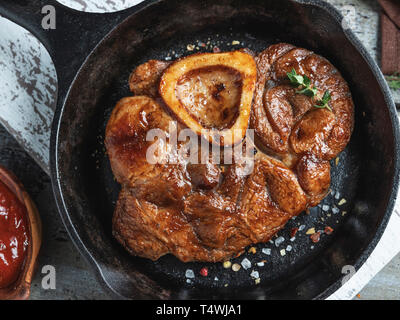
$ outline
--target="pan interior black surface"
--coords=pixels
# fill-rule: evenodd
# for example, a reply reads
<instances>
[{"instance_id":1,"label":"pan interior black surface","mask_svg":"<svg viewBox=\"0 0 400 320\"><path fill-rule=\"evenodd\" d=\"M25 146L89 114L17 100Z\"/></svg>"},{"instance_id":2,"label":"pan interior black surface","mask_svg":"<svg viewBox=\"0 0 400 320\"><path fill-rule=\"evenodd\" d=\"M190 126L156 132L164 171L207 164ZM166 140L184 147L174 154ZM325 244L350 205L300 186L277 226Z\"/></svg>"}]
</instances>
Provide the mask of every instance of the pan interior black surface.
<instances>
[{"instance_id":1,"label":"pan interior black surface","mask_svg":"<svg viewBox=\"0 0 400 320\"><path fill-rule=\"evenodd\" d=\"M67 221L78 235L81 249L87 250L95 262L108 286L120 295L129 298L303 298L323 297L329 293L328 288L338 284L344 266L351 265L358 268L367 255L366 249L375 246L377 232L381 233L387 219L397 159L392 122L382 91L366 61L348 40L337 22L324 8L287 1L173 1L160 1L141 10L117 27L95 50L86 62L74 82L60 117L57 150L58 179L65 208L68 212ZM183 263L168 255L155 262L131 256L113 239L111 232L111 220L119 188L113 177L103 143L105 126L112 109L120 98L131 95L128 88L128 76L135 66L150 59L173 59L200 51L211 51L216 47L223 51L245 48L258 52L270 45L282 41L287 42L313 50L330 60L341 72L351 88L355 105L355 129L350 143L337 161L332 161L332 191L320 205L294 219L269 243L256 245L256 253L247 253L231 261L240 264L246 257L252 265L246 270L242 267L237 273L223 267L222 263ZM332 235L322 235L319 243L313 243L305 232L309 229L323 230L327 225L335 229ZM188 282L185 274L188 269L193 270L196 277ZM208 267L208 277L202 277L199 272L202 267ZM292 228L301 228L293 240L290 235ZM258 271L261 283L255 284L256 274L252 271ZM256 264L265 260L263 267Z\"/></svg>"}]
</instances>

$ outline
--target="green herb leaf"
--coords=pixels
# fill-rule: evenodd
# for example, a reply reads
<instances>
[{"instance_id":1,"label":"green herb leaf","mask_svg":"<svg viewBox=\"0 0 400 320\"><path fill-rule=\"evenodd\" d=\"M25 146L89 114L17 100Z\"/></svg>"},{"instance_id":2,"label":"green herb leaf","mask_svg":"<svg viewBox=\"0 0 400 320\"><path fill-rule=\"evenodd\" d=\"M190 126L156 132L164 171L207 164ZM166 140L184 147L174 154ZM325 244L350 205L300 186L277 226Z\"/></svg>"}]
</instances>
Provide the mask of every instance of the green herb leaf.
<instances>
[{"instance_id":1,"label":"green herb leaf","mask_svg":"<svg viewBox=\"0 0 400 320\"><path fill-rule=\"evenodd\" d=\"M288 72L287 75L293 86L298 87L302 86L302 89L296 91L296 93L305 95L309 97L313 98L318 94L318 90L315 86L311 87L311 80L306 75L302 76L296 73L295 69L292 69L291 72ZM317 104L314 105L314 107L323 109L324 108L328 109L328 110L332 111L329 105L329 101L331 100L331 95L328 89L324 94L321 100L317 101Z\"/></svg>"},{"instance_id":2,"label":"green herb leaf","mask_svg":"<svg viewBox=\"0 0 400 320\"><path fill-rule=\"evenodd\" d=\"M303 82L304 86L305 86L309 87L311 83L311 81L305 74L303 77Z\"/></svg>"},{"instance_id":3,"label":"green herb leaf","mask_svg":"<svg viewBox=\"0 0 400 320\"><path fill-rule=\"evenodd\" d=\"M387 82L390 88L394 90L399 90L400 88L400 75L399 73L395 73L395 74L389 76L385 76Z\"/></svg>"},{"instance_id":4,"label":"green herb leaf","mask_svg":"<svg viewBox=\"0 0 400 320\"><path fill-rule=\"evenodd\" d=\"M304 81L302 76L298 75L297 74L295 70L296 69L292 69L292 71L287 73L287 75L289 79L293 85L298 86L303 85L303 81Z\"/></svg>"},{"instance_id":5,"label":"green herb leaf","mask_svg":"<svg viewBox=\"0 0 400 320\"><path fill-rule=\"evenodd\" d=\"M301 90L296 91L296 93L301 94L303 94L309 97L314 97L317 93L317 88L315 87L312 88L308 87L306 88L305 88Z\"/></svg>"},{"instance_id":6,"label":"green herb leaf","mask_svg":"<svg viewBox=\"0 0 400 320\"><path fill-rule=\"evenodd\" d=\"M331 95L328 89L327 91L325 91L323 96L321 100L318 101L316 105L314 105L314 107L322 109L326 108L327 109L330 111L332 111L332 110L328 104L331 99Z\"/></svg>"},{"instance_id":7,"label":"green herb leaf","mask_svg":"<svg viewBox=\"0 0 400 320\"><path fill-rule=\"evenodd\" d=\"M301 86L304 87L300 90L296 91L296 93L301 94L303 94L310 97L314 97L317 93L317 89L314 87L311 88L311 81L306 75L302 76L297 74L294 68L290 71L292 72L288 72L287 75L293 86L297 87Z\"/></svg>"}]
</instances>

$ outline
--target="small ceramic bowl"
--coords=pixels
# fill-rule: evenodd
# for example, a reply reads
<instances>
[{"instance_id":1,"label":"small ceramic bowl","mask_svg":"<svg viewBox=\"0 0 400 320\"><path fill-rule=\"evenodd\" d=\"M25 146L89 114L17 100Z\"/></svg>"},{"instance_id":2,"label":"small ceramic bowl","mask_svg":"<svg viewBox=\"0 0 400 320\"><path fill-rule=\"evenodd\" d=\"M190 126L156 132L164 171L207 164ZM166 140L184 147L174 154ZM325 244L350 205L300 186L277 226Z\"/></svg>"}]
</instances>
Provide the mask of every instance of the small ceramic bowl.
<instances>
[{"instance_id":1,"label":"small ceramic bowl","mask_svg":"<svg viewBox=\"0 0 400 320\"><path fill-rule=\"evenodd\" d=\"M0 290L0 300L24 300L29 299L31 284L42 239L42 227L40 217L37 208L26 191L25 191L23 186L13 174L0 165L0 179L16 196L27 209L27 222L29 226L29 243L28 250L24 266L17 280L9 286Z\"/></svg>"}]
</instances>

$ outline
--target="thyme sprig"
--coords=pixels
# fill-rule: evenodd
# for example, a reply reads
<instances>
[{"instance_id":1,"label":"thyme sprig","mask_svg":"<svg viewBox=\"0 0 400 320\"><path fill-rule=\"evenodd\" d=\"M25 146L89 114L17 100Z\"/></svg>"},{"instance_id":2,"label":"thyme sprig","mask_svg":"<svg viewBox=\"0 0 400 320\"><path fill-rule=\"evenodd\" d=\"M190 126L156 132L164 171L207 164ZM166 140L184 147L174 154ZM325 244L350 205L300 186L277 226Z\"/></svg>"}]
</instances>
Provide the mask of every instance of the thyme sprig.
<instances>
[{"instance_id":1,"label":"thyme sprig","mask_svg":"<svg viewBox=\"0 0 400 320\"><path fill-rule=\"evenodd\" d=\"M329 110L329 111L333 111L332 110L328 104L331 99L331 96L329 90L326 90L321 100L318 101L317 104L314 105L314 107L323 109L325 108Z\"/></svg>"},{"instance_id":2,"label":"thyme sprig","mask_svg":"<svg viewBox=\"0 0 400 320\"><path fill-rule=\"evenodd\" d=\"M292 84L296 87L303 87L303 89L296 91L296 93L303 94L310 97L314 97L317 93L317 89L315 86L311 87L311 81L306 75L302 76L297 74L294 68L292 71L287 73L287 75Z\"/></svg>"},{"instance_id":3,"label":"thyme sprig","mask_svg":"<svg viewBox=\"0 0 400 320\"><path fill-rule=\"evenodd\" d=\"M292 85L301 89L296 91L296 93L305 95L314 99L318 92L318 89L314 86L311 87L311 80L305 75L298 75L294 68L293 68L287 75ZM333 111L332 110L329 105L329 101L331 100L331 95L329 91L330 90L326 90L321 100L318 100L314 106L314 107L323 109L324 108L328 109L329 111Z\"/></svg>"}]
</instances>

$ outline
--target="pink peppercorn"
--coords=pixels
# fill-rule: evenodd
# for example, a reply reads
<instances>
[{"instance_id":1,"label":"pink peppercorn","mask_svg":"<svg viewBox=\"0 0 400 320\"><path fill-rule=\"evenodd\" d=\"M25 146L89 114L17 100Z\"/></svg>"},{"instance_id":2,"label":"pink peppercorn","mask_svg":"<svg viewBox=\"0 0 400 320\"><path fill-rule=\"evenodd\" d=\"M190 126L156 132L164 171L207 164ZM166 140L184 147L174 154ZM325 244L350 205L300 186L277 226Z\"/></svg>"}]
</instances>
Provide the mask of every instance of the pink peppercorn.
<instances>
[{"instance_id":1,"label":"pink peppercorn","mask_svg":"<svg viewBox=\"0 0 400 320\"><path fill-rule=\"evenodd\" d=\"M200 274L205 277L209 276L208 275L208 269L205 267L204 267L200 270Z\"/></svg>"}]
</instances>

